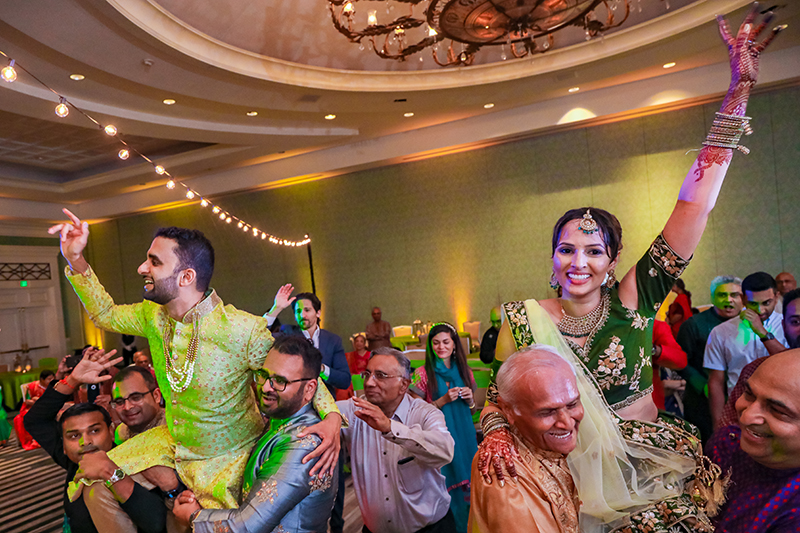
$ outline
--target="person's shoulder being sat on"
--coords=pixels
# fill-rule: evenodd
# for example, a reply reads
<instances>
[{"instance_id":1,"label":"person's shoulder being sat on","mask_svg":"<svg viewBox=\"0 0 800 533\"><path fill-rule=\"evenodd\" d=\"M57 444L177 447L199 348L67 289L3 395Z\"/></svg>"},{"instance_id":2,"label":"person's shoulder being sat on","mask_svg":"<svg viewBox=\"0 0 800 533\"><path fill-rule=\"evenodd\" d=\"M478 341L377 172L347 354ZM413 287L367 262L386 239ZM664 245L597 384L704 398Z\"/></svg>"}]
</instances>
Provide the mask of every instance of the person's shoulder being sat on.
<instances>
[{"instance_id":1,"label":"person's shoulder being sat on","mask_svg":"<svg viewBox=\"0 0 800 533\"><path fill-rule=\"evenodd\" d=\"M90 478L103 480L113 493L138 530L142 532L158 533L166 530L166 509L159 488L148 490L118 469L106 454L114 445L110 416L104 408L92 403L78 403L63 411L59 421L57 417L65 403L72 401L75 390L83 383L93 383L111 376L100 376L101 372L122 359L109 360L115 351L106 354L103 350L87 352L70 374L60 381L51 383L39 400L34 404L25 416L25 427L57 464L67 471L64 493L64 508L70 531L74 533L95 533L103 529L96 528L82 495L71 502L68 496L66 485L80 469L80 475Z\"/></svg>"},{"instance_id":2,"label":"person's shoulder being sat on","mask_svg":"<svg viewBox=\"0 0 800 533\"><path fill-rule=\"evenodd\" d=\"M726 472L731 471L731 482L728 489L727 501L714 520L717 533L751 532L758 533L775 533L800 530L800 350L794 349L767 357L747 382L744 392L735 403L739 424L719 428L707 445L707 455Z\"/></svg>"},{"instance_id":3,"label":"person's shoulder being sat on","mask_svg":"<svg viewBox=\"0 0 800 533\"><path fill-rule=\"evenodd\" d=\"M413 398L407 392L411 379L410 362L400 351L390 348L380 348L374 352L362 374L366 399L356 397L337 403L343 415L350 420L350 426L341 430L350 451L355 492L364 523L363 533L407 533L421 531L428 533L455 532L455 520L449 508L450 498L440 468L453 460L454 442L447 428L443 414L425 401Z\"/></svg>"},{"instance_id":4,"label":"person's shoulder being sat on","mask_svg":"<svg viewBox=\"0 0 800 533\"><path fill-rule=\"evenodd\" d=\"M242 491L244 499L239 509L202 509L191 492L184 492L178 497L173 511L180 524L191 525L193 532L231 531L235 532L268 531L318 532L327 530L327 522L336 492L336 474L311 477L309 472L317 462L316 458L303 464L303 459L309 451L317 447L322 440L314 434L303 436L303 430L321 421L311 402L316 391L321 364L321 353L303 339L296 336L278 337L268 354L262 370L256 372L258 404L262 413L271 419L270 427L258 441L251 454L245 470Z\"/></svg>"},{"instance_id":5,"label":"person's shoulder being sat on","mask_svg":"<svg viewBox=\"0 0 800 533\"><path fill-rule=\"evenodd\" d=\"M501 480L484 478L480 472L480 463L490 460L479 451L473 459L470 528L471 532L490 533L537 533L577 533L580 501L565 458L576 446L579 425L584 414L573 368L550 346L534 345L525 348L508 358L498 372L497 379L499 407L507 418L521 459L516 463L517 483L503 485Z\"/></svg>"}]
</instances>

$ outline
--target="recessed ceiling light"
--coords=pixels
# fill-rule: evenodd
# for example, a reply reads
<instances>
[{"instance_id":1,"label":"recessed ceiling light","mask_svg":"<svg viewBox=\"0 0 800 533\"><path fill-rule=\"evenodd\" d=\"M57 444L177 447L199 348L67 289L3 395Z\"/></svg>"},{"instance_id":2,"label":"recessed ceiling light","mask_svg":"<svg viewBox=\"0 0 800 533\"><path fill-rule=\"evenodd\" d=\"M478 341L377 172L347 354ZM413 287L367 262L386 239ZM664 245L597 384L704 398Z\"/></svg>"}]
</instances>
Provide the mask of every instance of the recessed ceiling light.
<instances>
[{"instance_id":1,"label":"recessed ceiling light","mask_svg":"<svg viewBox=\"0 0 800 533\"><path fill-rule=\"evenodd\" d=\"M76 74L71 74L69 78L75 81L80 81L85 79L85 76L81 74Z\"/></svg>"},{"instance_id":2,"label":"recessed ceiling light","mask_svg":"<svg viewBox=\"0 0 800 533\"><path fill-rule=\"evenodd\" d=\"M329 114L324 117L327 120L332 120L336 118L336 115L334 114Z\"/></svg>"},{"instance_id":3,"label":"recessed ceiling light","mask_svg":"<svg viewBox=\"0 0 800 533\"><path fill-rule=\"evenodd\" d=\"M668 69L673 67L677 65L676 64L675 62L670 62L663 65L664 70L665 69Z\"/></svg>"},{"instance_id":4,"label":"recessed ceiling light","mask_svg":"<svg viewBox=\"0 0 800 533\"><path fill-rule=\"evenodd\" d=\"M172 99L164 99L163 102L166 105L174 105L176 102L176 100Z\"/></svg>"},{"instance_id":5,"label":"recessed ceiling light","mask_svg":"<svg viewBox=\"0 0 800 533\"><path fill-rule=\"evenodd\" d=\"M250 111L246 113L247 116L252 117L259 115L257 111Z\"/></svg>"},{"instance_id":6,"label":"recessed ceiling light","mask_svg":"<svg viewBox=\"0 0 800 533\"><path fill-rule=\"evenodd\" d=\"M574 93L579 91L581 89L578 87L573 87L568 90L569 93Z\"/></svg>"},{"instance_id":7,"label":"recessed ceiling light","mask_svg":"<svg viewBox=\"0 0 800 533\"><path fill-rule=\"evenodd\" d=\"M494 107L494 104L492 103L491 103L484 104L483 108L489 109Z\"/></svg>"},{"instance_id":8,"label":"recessed ceiling light","mask_svg":"<svg viewBox=\"0 0 800 533\"><path fill-rule=\"evenodd\" d=\"M404 117L409 118L414 116L414 113L412 112L406 112L405 114L404 112Z\"/></svg>"}]
</instances>

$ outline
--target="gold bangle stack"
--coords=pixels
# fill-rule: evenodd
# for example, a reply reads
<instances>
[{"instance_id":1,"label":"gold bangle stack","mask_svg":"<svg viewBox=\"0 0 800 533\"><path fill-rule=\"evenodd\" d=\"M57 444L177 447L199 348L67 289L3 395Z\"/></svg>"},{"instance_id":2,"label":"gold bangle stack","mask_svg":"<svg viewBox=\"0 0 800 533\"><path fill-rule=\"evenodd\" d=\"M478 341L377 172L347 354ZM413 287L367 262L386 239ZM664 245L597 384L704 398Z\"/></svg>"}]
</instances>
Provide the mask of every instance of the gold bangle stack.
<instances>
[{"instance_id":1,"label":"gold bangle stack","mask_svg":"<svg viewBox=\"0 0 800 533\"><path fill-rule=\"evenodd\" d=\"M747 135L752 134L752 130L749 124L750 117L724 114L720 112L716 112L716 116L711 128L705 140L702 144L706 146L711 146L724 148L737 149L747 155L751 150L738 144L742 134Z\"/></svg>"},{"instance_id":2,"label":"gold bangle stack","mask_svg":"<svg viewBox=\"0 0 800 533\"><path fill-rule=\"evenodd\" d=\"M489 413L481 419L481 425L484 437L496 430L504 428L509 429L510 427L505 416L500 413Z\"/></svg>"}]
</instances>

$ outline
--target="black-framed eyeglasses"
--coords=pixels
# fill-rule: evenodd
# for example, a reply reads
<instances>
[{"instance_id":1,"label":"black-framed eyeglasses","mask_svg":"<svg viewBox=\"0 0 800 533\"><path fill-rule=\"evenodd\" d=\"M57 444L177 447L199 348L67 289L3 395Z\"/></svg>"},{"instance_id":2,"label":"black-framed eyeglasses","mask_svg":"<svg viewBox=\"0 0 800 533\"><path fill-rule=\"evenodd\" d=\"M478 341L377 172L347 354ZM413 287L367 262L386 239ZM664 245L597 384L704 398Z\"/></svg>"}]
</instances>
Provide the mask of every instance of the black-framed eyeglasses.
<instances>
[{"instance_id":1,"label":"black-framed eyeglasses","mask_svg":"<svg viewBox=\"0 0 800 533\"><path fill-rule=\"evenodd\" d=\"M398 377L402 378L405 376L399 375L390 375L383 372L379 370L374 372L368 370L364 370L360 375L363 381L366 383L370 377L375 377L379 381L384 381L389 379Z\"/></svg>"},{"instance_id":2,"label":"black-framed eyeglasses","mask_svg":"<svg viewBox=\"0 0 800 533\"><path fill-rule=\"evenodd\" d=\"M285 377L277 375L271 375L267 372L262 370L258 370L254 372L259 382L260 386L269 381L271 388L278 392L283 392L289 384L305 381L315 380L317 378L302 378L294 380L287 380Z\"/></svg>"},{"instance_id":3,"label":"black-framed eyeglasses","mask_svg":"<svg viewBox=\"0 0 800 533\"><path fill-rule=\"evenodd\" d=\"M134 405L139 405L143 402L144 398L147 394L152 394L155 389L152 389L146 392L138 392L132 393L126 397L118 398L111 400L110 404L112 408L117 409L124 408L126 402L128 401Z\"/></svg>"}]
</instances>

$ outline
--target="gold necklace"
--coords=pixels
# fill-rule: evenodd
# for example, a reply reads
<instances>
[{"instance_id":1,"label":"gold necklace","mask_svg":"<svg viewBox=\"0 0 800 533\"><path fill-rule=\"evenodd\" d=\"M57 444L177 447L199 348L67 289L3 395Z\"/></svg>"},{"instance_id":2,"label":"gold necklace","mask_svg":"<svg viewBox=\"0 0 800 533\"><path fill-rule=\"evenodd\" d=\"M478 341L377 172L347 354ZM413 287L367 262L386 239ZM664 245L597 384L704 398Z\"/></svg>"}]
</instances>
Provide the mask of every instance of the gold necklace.
<instances>
[{"instance_id":1,"label":"gold necklace","mask_svg":"<svg viewBox=\"0 0 800 533\"><path fill-rule=\"evenodd\" d=\"M587 337L593 333L602 322L602 318L608 310L610 306L610 291L606 289L601 289L601 302L589 313L580 317L575 317L568 315L561 304L562 316L561 320L557 323L557 327L562 334L569 337L578 338Z\"/></svg>"}]
</instances>

